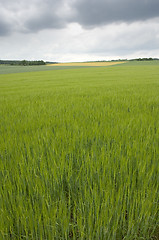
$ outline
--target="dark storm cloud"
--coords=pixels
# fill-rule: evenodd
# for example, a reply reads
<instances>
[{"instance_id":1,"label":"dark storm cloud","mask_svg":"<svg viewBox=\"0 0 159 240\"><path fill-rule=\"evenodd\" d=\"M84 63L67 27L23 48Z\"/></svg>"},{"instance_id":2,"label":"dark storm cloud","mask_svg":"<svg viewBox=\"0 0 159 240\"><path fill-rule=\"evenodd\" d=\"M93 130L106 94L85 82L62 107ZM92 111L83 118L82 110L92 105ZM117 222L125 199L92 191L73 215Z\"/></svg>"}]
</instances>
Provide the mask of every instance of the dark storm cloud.
<instances>
[{"instance_id":1,"label":"dark storm cloud","mask_svg":"<svg viewBox=\"0 0 159 240\"><path fill-rule=\"evenodd\" d=\"M141 21L145 20L159 16L159 0L13 0L0 0L0 36L8 34L12 32L36 32L45 29L55 29L64 28L68 23L75 22L87 28L97 26L118 22L132 22L141 20Z\"/></svg>"},{"instance_id":2,"label":"dark storm cloud","mask_svg":"<svg viewBox=\"0 0 159 240\"><path fill-rule=\"evenodd\" d=\"M159 0L90 0L82 0L78 1L78 0L74 2L74 7L77 11L76 20L78 22L84 26L89 27L93 26L102 25L115 22L130 22L146 20L151 18L158 17L159 15Z\"/></svg>"}]
</instances>

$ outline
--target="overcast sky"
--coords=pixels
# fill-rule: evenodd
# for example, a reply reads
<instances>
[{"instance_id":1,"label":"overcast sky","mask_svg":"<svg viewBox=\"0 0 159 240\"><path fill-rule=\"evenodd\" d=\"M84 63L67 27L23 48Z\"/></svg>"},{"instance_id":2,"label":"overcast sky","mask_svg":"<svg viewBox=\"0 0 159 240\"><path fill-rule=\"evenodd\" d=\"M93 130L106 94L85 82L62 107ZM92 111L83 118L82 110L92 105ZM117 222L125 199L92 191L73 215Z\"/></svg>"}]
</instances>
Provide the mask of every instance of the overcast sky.
<instances>
[{"instance_id":1,"label":"overcast sky","mask_svg":"<svg viewBox=\"0 0 159 240\"><path fill-rule=\"evenodd\" d=\"M122 58L151 57L159 57L159 0L0 0L0 59L20 59L37 60L42 59L48 61L68 62L73 61L108 60Z\"/></svg>"}]
</instances>

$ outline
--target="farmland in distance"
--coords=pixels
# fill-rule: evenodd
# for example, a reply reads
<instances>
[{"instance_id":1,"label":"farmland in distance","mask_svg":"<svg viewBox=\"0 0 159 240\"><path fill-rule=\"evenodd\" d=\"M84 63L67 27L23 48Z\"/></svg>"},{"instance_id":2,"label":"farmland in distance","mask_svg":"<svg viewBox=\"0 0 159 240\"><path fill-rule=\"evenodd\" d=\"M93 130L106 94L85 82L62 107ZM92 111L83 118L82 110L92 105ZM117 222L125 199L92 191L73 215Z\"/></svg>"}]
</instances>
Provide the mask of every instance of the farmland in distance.
<instances>
[{"instance_id":1,"label":"farmland in distance","mask_svg":"<svg viewBox=\"0 0 159 240\"><path fill-rule=\"evenodd\" d=\"M148 63L130 62L106 67L62 68L55 71L51 68L47 71L42 71L4 74L0 74L0 203L0 239L45 239L49 240L56 239L106 239L110 240L159 239L159 217L158 212L159 184L159 62Z\"/></svg>"},{"instance_id":2,"label":"farmland in distance","mask_svg":"<svg viewBox=\"0 0 159 240\"><path fill-rule=\"evenodd\" d=\"M64 63L50 64L39 66L33 65L35 66L15 66L4 64L0 64L0 74L18 73L29 72L44 71L57 70L72 69L76 68L76 69L80 68L97 67L106 67L119 64L126 63L124 62L116 61L118 62L96 62L74 63Z\"/></svg>"}]
</instances>

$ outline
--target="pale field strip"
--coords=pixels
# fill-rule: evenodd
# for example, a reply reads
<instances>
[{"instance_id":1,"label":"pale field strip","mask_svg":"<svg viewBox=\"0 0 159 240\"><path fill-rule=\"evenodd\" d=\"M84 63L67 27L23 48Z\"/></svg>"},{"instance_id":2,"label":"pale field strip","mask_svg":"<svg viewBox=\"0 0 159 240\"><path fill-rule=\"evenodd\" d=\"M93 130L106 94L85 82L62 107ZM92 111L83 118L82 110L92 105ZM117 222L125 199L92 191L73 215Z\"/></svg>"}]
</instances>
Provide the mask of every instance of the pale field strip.
<instances>
[{"instance_id":1,"label":"pale field strip","mask_svg":"<svg viewBox=\"0 0 159 240\"><path fill-rule=\"evenodd\" d=\"M95 66L93 67L100 66L109 66L119 64L126 63L123 61L119 62L82 62L66 63L50 64L46 65L49 66Z\"/></svg>"}]
</instances>

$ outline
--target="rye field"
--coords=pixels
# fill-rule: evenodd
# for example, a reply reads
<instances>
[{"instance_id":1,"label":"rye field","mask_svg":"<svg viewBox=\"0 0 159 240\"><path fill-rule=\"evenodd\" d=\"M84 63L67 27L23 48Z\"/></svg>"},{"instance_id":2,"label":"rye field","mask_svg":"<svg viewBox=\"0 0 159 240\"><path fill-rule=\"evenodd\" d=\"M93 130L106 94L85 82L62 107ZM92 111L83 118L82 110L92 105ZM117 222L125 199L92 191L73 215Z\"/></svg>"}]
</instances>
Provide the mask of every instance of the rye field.
<instances>
[{"instance_id":1,"label":"rye field","mask_svg":"<svg viewBox=\"0 0 159 240\"><path fill-rule=\"evenodd\" d=\"M0 240L70 240L142 240L159 240L159 62L128 62L122 64L110 66L81 68L74 67L62 68L51 67L40 71L36 70L22 73L11 73L10 69L7 74L0 74Z\"/></svg>"}]
</instances>

